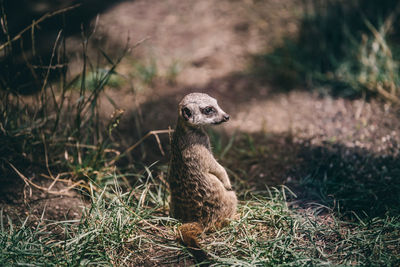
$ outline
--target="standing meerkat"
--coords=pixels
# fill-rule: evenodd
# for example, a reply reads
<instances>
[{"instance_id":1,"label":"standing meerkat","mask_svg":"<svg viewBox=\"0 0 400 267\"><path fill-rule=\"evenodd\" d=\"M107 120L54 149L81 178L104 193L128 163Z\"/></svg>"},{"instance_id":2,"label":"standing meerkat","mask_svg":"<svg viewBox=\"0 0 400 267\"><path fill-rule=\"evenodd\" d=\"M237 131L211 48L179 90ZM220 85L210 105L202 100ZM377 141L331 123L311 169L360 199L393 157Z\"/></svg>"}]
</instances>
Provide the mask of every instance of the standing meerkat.
<instances>
[{"instance_id":1,"label":"standing meerkat","mask_svg":"<svg viewBox=\"0 0 400 267\"><path fill-rule=\"evenodd\" d=\"M219 124L229 120L229 115L220 108L215 99L204 93L192 93L185 96L179 104L177 125L172 138L170 167L168 178L171 193L170 208L170 215L184 223L179 229L183 242L192 247L198 247L197 235L208 229L221 226L236 214L237 198L231 186L226 170L217 162L212 153L209 138L202 126Z\"/></svg>"}]
</instances>

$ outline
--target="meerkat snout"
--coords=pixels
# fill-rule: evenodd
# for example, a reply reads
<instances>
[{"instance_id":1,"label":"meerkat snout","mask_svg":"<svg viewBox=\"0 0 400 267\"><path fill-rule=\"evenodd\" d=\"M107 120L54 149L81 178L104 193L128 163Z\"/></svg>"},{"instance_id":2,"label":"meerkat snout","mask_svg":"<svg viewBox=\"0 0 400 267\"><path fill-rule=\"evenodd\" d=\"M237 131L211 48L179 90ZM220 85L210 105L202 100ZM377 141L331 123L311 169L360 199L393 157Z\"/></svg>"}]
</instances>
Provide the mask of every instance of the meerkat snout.
<instances>
[{"instance_id":1,"label":"meerkat snout","mask_svg":"<svg viewBox=\"0 0 400 267\"><path fill-rule=\"evenodd\" d=\"M229 120L230 119L230 115L229 114L225 114L224 116L224 120L225 122Z\"/></svg>"}]
</instances>

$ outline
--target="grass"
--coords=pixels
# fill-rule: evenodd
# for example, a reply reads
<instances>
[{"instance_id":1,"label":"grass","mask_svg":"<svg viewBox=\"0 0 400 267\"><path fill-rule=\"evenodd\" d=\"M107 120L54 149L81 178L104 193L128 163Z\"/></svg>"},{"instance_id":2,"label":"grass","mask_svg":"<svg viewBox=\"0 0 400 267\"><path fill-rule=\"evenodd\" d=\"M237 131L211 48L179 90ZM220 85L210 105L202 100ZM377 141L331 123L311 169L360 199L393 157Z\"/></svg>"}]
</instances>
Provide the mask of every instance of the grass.
<instances>
[{"instance_id":1,"label":"grass","mask_svg":"<svg viewBox=\"0 0 400 267\"><path fill-rule=\"evenodd\" d=\"M91 36L83 34L82 47L82 54L83 64L81 73L69 79L66 66L67 60L65 38L60 30L52 52L52 56L48 65L32 70L36 79L28 84L35 84L35 94L31 96L25 96L12 89L13 84L3 80L0 92L0 108L1 148L0 169L5 174L14 178L18 169L23 175L31 166L33 170L55 179L58 173L65 173L73 182L90 180L97 181L102 176L100 170L106 170L110 167L107 163L116 157L119 152L112 148L110 143L113 129L117 127L122 114L111 98L107 98L116 110L109 120L100 119L99 100L109 86L118 86L119 82L115 70L129 48L126 48L116 60L111 60L103 50L98 53L103 57L98 57L95 65L87 52ZM4 49L4 58L10 58L20 56L13 54L15 43L5 43ZM31 67L30 62L26 61L27 68ZM52 80L54 76L58 77L56 81ZM35 21L30 27L35 27ZM22 54L30 52L23 50ZM22 174L17 175L23 179ZM6 19L5 13L2 19Z\"/></svg>"},{"instance_id":2,"label":"grass","mask_svg":"<svg viewBox=\"0 0 400 267\"><path fill-rule=\"evenodd\" d=\"M392 265L399 261L395 251L395 244L398 240L398 235L381 234L399 230L399 218L383 219L378 219L370 224L348 222L339 220L329 212L324 216L318 215L318 208L304 210L289 208L285 196L285 188L279 190L275 189L266 196L253 196L239 207L241 215L240 220L231 224L230 228L215 234L206 241L211 241L207 246L215 255L214 259L221 264L234 264L244 266L261 265L265 266L288 265L294 266L315 265L348 265L357 264L362 265L366 264L379 265L383 264Z\"/></svg>"},{"instance_id":3,"label":"grass","mask_svg":"<svg viewBox=\"0 0 400 267\"><path fill-rule=\"evenodd\" d=\"M229 253L220 251L216 260L227 263L228 259L221 256L230 255L229 260L239 265L260 265L273 266L281 264L298 266L305 265L348 265L397 266L400 260L396 243L400 241L399 222L400 206L399 159L395 149L390 153L378 154L358 148L349 148L338 143L321 146L293 140L292 133L276 135L268 134L245 134L237 133L234 141L226 139L225 144L231 147L223 160L235 182L235 186L241 199L248 200L240 205L241 218L247 218L231 224L231 228L217 235L219 244L225 240L230 240L225 246L231 249ZM284 182L296 192L297 198L286 188L264 192L267 184L281 184L286 177L292 178ZM218 139L214 141L218 152L224 142ZM247 177L244 182L241 177ZM217 247L211 248L218 251Z\"/></svg>"},{"instance_id":4,"label":"grass","mask_svg":"<svg viewBox=\"0 0 400 267\"><path fill-rule=\"evenodd\" d=\"M172 264L185 263L189 265L194 264L189 253L176 239L175 230L180 223L167 216L161 183L149 174L140 177L137 184L129 191L122 190L114 173L114 182L99 192L94 190L90 191L90 205L84 208L84 214L80 220L55 222L40 221L36 226L30 224L28 218L21 224L1 221L0 244L1 249L0 264L5 265L67 265L71 266L91 264L100 265L117 265ZM295 196L286 187L276 188L254 195L249 193L240 203L238 210L240 218L221 230L207 235L200 243L210 256L210 263L214 265L261 266L355 265L395 266L399 264L398 247L400 228L400 217L376 218L370 221L345 221L338 219L334 212L325 207L317 207L305 209L295 208L291 203Z\"/></svg>"},{"instance_id":5,"label":"grass","mask_svg":"<svg viewBox=\"0 0 400 267\"><path fill-rule=\"evenodd\" d=\"M254 73L271 80L289 89L302 84L308 88L319 88L322 93L330 92L336 95L352 97L364 94L376 95L388 101L400 104L399 50L398 41L399 32L395 26L399 19L400 5L395 1L390 0L379 4L375 1L368 0L348 2L332 0L320 1L310 0L304 2L305 15L301 21L299 33L296 38L287 38L283 44L271 52L255 57L254 64Z\"/></svg>"},{"instance_id":6,"label":"grass","mask_svg":"<svg viewBox=\"0 0 400 267\"><path fill-rule=\"evenodd\" d=\"M83 42L83 72L68 81L65 68L58 69L60 79L54 82L46 75L52 66L43 69L39 81L39 92L31 98L23 97L7 86L0 91L0 166L3 177L21 178L32 187L34 182L24 176L34 172L57 180L62 179L70 181L86 200L80 220L49 221L44 212L39 220L29 216L16 221L0 209L0 265L48 266L112 265L117 266L134 265L194 265L195 261L189 251L177 241L176 229L181 223L168 216L168 193L164 179L167 166L160 164L145 166L138 162L129 162L129 169L118 165L116 159L122 155L111 137L123 113L110 99L116 110L111 119L104 121L99 116L99 100L116 77L115 86L120 86L116 69L123 56L114 61L101 52L105 63L100 66L92 63L86 52L89 36ZM201 239L201 245L209 256L209 264L216 266L291 266L328 265L395 266L400 264L399 250L400 236L399 164L398 155L377 155L336 145L319 147L293 142L292 133L277 137L270 134L248 134L236 133L228 140L224 140L218 132L209 131L210 137L217 156L227 167L239 197L238 218L219 231L205 234ZM141 82L151 84L157 76L156 64L152 60L149 65L138 65L135 72ZM55 66L66 63L64 37L60 33L54 52ZM263 177L274 178L282 184L282 176L291 174L297 180L289 186L266 187ZM382 65L394 67L381 70L397 72L394 55L393 64L383 58ZM374 47L372 34L364 45ZM173 66L171 80L175 79L178 67ZM60 194L46 187L41 189L47 193Z\"/></svg>"},{"instance_id":7,"label":"grass","mask_svg":"<svg viewBox=\"0 0 400 267\"><path fill-rule=\"evenodd\" d=\"M133 60L132 64L133 66L132 72L131 72L130 76L137 81L135 88L139 90L143 88L151 87L159 76L159 73L156 60L157 59L153 58L150 60L145 60L141 61L137 60Z\"/></svg>"},{"instance_id":8,"label":"grass","mask_svg":"<svg viewBox=\"0 0 400 267\"><path fill-rule=\"evenodd\" d=\"M82 220L54 222L40 221L37 226L28 225L28 219L16 229L10 221L6 226L2 220L1 242L1 254L0 261L2 265L65 265L72 266L92 264L99 265L123 265L136 263L145 259L149 249L158 241L166 241L165 237L156 236L159 232L171 235L170 230L162 229L172 224L173 220L166 217L157 217L157 211L160 207L160 203L149 189L154 184L144 182L129 192L122 192L119 186L107 186L101 191L90 191L90 205L85 208Z\"/></svg>"},{"instance_id":9,"label":"grass","mask_svg":"<svg viewBox=\"0 0 400 267\"><path fill-rule=\"evenodd\" d=\"M112 88L119 88L124 84L124 80L115 72L111 72L107 69L100 68L96 68L94 72L89 72L86 77L85 83L85 87L86 89L91 91L96 89L101 83L104 83L103 87L108 86ZM80 88L82 81L78 80L75 86L76 88Z\"/></svg>"}]
</instances>

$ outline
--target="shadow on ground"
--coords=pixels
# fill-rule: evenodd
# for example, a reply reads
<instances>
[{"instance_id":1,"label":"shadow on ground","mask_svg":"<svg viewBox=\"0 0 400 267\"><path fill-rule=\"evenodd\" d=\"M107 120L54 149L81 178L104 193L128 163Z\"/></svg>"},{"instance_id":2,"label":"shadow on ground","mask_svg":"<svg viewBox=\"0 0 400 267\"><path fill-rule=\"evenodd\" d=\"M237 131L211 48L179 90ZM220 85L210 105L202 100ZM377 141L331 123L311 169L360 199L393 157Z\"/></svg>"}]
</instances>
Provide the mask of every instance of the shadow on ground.
<instances>
[{"instance_id":1,"label":"shadow on ground","mask_svg":"<svg viewBox=\"0 0 400 267\"><path fill-rule=\"evenodd\" d=\"M287 186L295 192L297 196L295 202L302 206L318 203L343 215L350 215L354 212L361 216L366 215L370 217L400 214L400 159L399 150L400 144L394 141L390 149L383 153L379 153L358 147L349 147L337 142L323 142L317 145L313 144L312 140L296 140L291 133L275 134L261 133L253 134L241 133L229 151L222 160L225 166L231 170L231 175L237 186L242 187L243 192L250 190L254 191L265 190L267 186L279 186L283 184Z\"/></svg>"},{"instance_id":2,"label":"shadow on ground","mask_svg":"<svg viewBox=\"0 0 400 267\"><path fill-rule=\"evenodd\" d=\"M239 132L232 135L210 129L209 134L217 158L226 167L239 195L244 197L247 192L265 191L266 187L286 185L296 194L298 198L292 199L297 206L308 207L318 204L339 213L342 216L352 216L353 211L359 216L366 216L371 217L400 214L400 154L400 144L394 139L388 138L386 150L376 151L354 146L343 145L340 141L333 140L327 141L318 137L302 138L296 137L297 133L286 132L278 134L268 133L247 133ZM160 136L166 155L162 156L155 139L151 137L144 144L147 155L145 160L150 164L157 161L161 164L168 164L169 135ZM160 118L166 126L175 120L174 114ZM138 157L142 156L139 150L132 155ZM163 102L168 109L167 102ZM156 123L153 125L164 125ZM170 101L174 102L171 96Z\"/></svg>"},{"instance_id":3,"label":"shadow on ground","mask_svg":"<svg viewBox=\"0 0 400 267\"><path fill-rule=\"evenodd\" d=\"M398 11L400 7L398 1L392 0L378 2L373 0L347 1L321 1L308 0L303 1L304 15L300 22L298 35L287 37L281 45L263 54L254 55L252 71L262 79L272 82L285 90L289 90L300 84L311 89L323 89L322 93L345 97L358 97L368 84L361 82L364 78L371 82L379 82L384 83L393 82L390 71L385 65L394 58L398 58L398 53L400 32L396 26L399 22ZM384 49L389 49L390 56L387 56L386 52L382 53ZM386 47L382 50L379 46ZM365 78L365 74L370 77ZM376 41L380 38L381 42Z\"/></svg>"},{"instance_id":4,"label":"shadow on ground","mask_svg":"<svg viewBox=\"0 0 400 267\"><path fill-rule=\"evenodd\" d=\"M286 185L294 191L298 197L295 201L298 205L305 206L318 203L343 215L351 215L353 211L359 215L366 215L370 217L400 214L400 154L400 144L397 137L392 131L398 127L398 120L393 120L379 110L371 111L376 115L368 120L364 126L359 126L352 101L346 100L348 111L338 109L325 114L320 114L325 120L316 126L330 129L326 135L304 135L300 129L278 133L266 131L253 133L245 132L227 133L220 129L215 132L214 128L209 131L215 154L227 168L239 194L243 197L247 191L263 191L268 186ZM132 113L126 117L119 130L120 138L128 144L132 144L150 130L174 128L177 114L175 108L183 95L193 91L199 91L211 94L218 99L222 107L233 114L241 105L257 105L252 99L257 96L259 101L273 97L276 93L257 94L259 84L245 75L238 75L212 81L206 89L194 88L179 88L169 94L163 95L145 103L140 108L140 132L133 133L137 118ZM161 164L168 164L169 135L160 135L161 143L166 155L161 155L156 139L150 136L143 144L146 155L144 162L150 164L157 161ZM132 155L137 158L144 156L138 148ZM322 105L335 100L329 97L321 100ZM300 112L315 112L320 112L312 108ZM337 130L344 128L355 128L342 132ZM333 106L338 107L343 104L335 102ZM314 123L305 119L304 124ZM371 128L379 128L374 132Z\"/></svg>"},{"instance_id":5,"label":"shadow on ground","mask_svg":"<svg viewBox=\"0 0 400 267\"><path fill-rule=\"evenodd\" d=\"M47 74L47 68L51 60L54 47L55 46L56 55L52 60L53 67L50 72L48 79L56 79L65 71L68 59L63 57L62 47L64 38L71 36L81 36L82 32L87 36L93 29L91 22L97 15L121 1L94 1L90 0L68 1L28 1L18 0L16 1L6 1L2 2L5 11L1 13L5 23L0 38L0 45L5 44L8 40L17 36L20 32L43 16L76 5L81 5L57 15L48 17L35 27L24 32L21 37L5 48L0 53L0 89L7 90L23 94L30 94L36 92L41 89L42 84ZM81 50L81 43L79 47L75 47L76 50ZM61 39L56 38L60 32Z\"/></svg>"},{"instance_id":6,"label":"shadow on ground","mask_svg":"<svg viewBox=\"0 0 400 267\"><path fill-rule=\"evenodd\" d=\"M280 94L285 95L301 86L315 89L313 82L328 84L334 89L319 105L330 105L335 107L315 118L324 118L315 128L330 128L334 132L340 132L338 136L319 134L299 137L297 131L279 133L239 133L240 138L233 143L231 148L222 159L225 166L229 168L239 190L264 190L266 185L272 186L286 184L294 190L303 204L314 202L347 215L353 212L373 217L388 214L399 214L400 196L400 163L398 138L387 137L387 133L399 128L398 118L384 122L387 112L370 111L372 116L360 119L351 101L331 104L334 100L330 96L356 97L360 95L360 90L347 81L329 79L338 70L358 75L356 63L358 44L354 46L354 41L359 42L373 35L365 22L367 21L377 28L390 16L397 2L390 0L379 4L375 1L365 0L352 3L340 1L305 1L306 17L301 21L299 34L296 39L287 40L279 47L265 54L254 55L247 73L234 73L211 81L203 88L164 88L159 90L154 97L142 105L136 115L129 114L121 128L121 138L131 144L150 130L173 128L176 120L176 108L179 101L185 94L195 91L205 92L217 98L222 108L229 112L237 112L240 107L253 105ZM154 138L143 143L147 148L149 161L153 162L161 158ZM168 136L160 136L164 150L168 150ZM398 32L394 29L390 34L391 41L398 39ZM357 129L350 135L341 128ZM319 113L321 109L307 109L310 113ZM140 125L140 129L133 134L133 125ZM233 137L231 132L222 139L228 140ZM384 140L385 145L383 151L378 140ZM313 124L312 119L304 120L304 124ZM304 111L298 110L299 116L308 115ZM160 161L166 163L168 154ZM399 19L394 16L393 25ZM261 114L248 114L256 117ZM376 107L369 106L372 111ZM348 112L346 106L351 106ZM357 127L363 128L358 132ZM363 112L362 106L359 113Z\"/></svg>"}]
</instances>

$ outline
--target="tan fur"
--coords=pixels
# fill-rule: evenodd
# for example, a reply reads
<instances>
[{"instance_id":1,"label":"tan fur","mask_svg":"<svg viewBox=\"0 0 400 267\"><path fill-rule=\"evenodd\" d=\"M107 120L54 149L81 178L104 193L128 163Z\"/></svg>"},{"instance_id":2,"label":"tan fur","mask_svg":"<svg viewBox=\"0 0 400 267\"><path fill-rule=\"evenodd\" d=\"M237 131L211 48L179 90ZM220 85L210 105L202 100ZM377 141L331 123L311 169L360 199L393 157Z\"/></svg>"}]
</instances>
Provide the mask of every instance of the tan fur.
<instances>
[{"instance_id":1,"label":"tan fur","mask_svg":"<svg viewBox=\"0 0 400 267\"><path fill-rule=\"evenodd\" d=\"M179 113L177 125L172 140L170 169L168 177L171 193L170 214L188 225L182 225L179 229L182 241L189 246L198 247L197 237L201 232L224 225L228 219L232 218L236 212L237 201L236 194L232 190L230 181L226 171L216 160L212 153L209 138L202 128L203 125L216 124L227 121L229 117L218 105L215 99L205 94L193 93L184 97L179 106ZM204 110L210 107L214 108L212 114L205 114Z\"/></svg>"}]
</instances>

